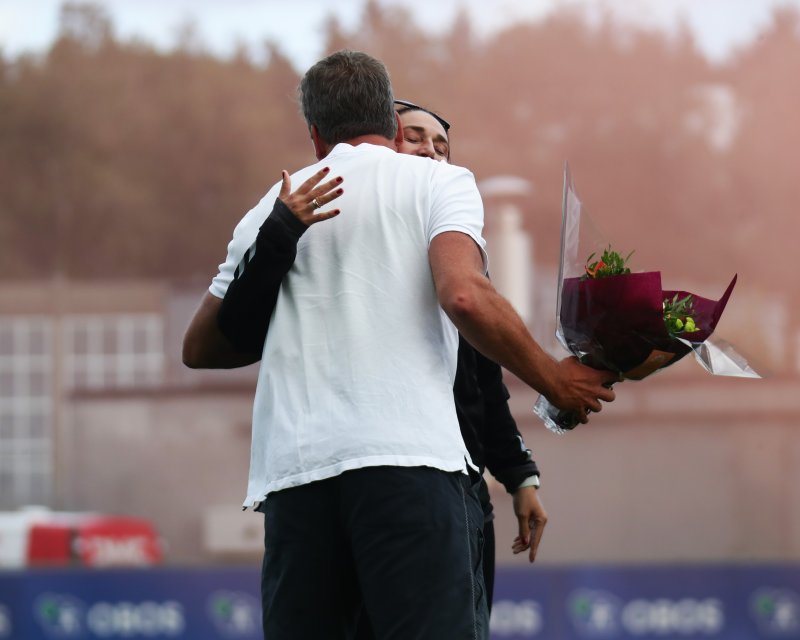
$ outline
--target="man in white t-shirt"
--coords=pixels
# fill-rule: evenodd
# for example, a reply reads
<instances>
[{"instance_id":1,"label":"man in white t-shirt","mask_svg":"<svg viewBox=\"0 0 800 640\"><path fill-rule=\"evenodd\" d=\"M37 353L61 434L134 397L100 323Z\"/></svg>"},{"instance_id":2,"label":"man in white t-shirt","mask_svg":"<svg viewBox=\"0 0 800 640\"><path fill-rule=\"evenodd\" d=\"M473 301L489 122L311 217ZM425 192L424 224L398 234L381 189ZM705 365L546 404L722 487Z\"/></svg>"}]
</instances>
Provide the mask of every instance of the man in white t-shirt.
<instances>
[{"instance_id":1,"label":"man in white t-shirt","mask_svg":"<svg viewBox=\"0 0 800 640\"><path fill-rule=\"evenodd\" d=\"M319 162L291 176L299 184L324 167L344 179L344 193L335 195L342 214L328 224L312 226L299 240L295 262L283 281L263 351L254 407L250 475L246 503L264 512L266 549L261 582L266 638L348 638L362 606L378 638L456 639L489 637L480 565L481 510L469 482L470 461L460 433L453 401L458 328L470 342L563 408L586 414L615 396L600 385L611 378L568 359L557 363L539 348L509 304L495 292L485 274L482 204L471 172L459 167L394 153L400 138L388 76L382 64L364 53L339 51L309 69L300 86L302 106ZM184 340L184 362L193 367L239 366L253 357L233 352L214 324L220 301L278 196L279 183L239 222L221 267L191 324ZM327 204L329 196L310 198L309 208Z\"/></svg>"}]
</instances>

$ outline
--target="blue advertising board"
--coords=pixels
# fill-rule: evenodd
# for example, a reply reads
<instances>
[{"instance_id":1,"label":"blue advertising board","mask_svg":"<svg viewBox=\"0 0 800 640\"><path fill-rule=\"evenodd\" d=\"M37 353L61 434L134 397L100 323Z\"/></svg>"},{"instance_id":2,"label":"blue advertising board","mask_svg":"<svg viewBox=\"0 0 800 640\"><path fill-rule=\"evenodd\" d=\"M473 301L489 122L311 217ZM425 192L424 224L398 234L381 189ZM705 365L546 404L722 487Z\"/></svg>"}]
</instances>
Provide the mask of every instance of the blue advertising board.
<instances>
[{"instance_id":1,"label":"blue advertising board","mask_svg":"<svg viewBox=\"0 0 800 640\"><path fill-rule=\"evenodd\" d=\"M498 568L491 624L492 640L589 640L697 638L731 640L800 640L800 565L728 566L547 567ZM141 639L214 640L261 640L258 567L237 568L169 568L130 570L97 570L77 569L0 572L0 640Z\"/></svg>"},{"instance_id":2,"label":"blue advertising board","mask_svg":"<svg viewBox=\"0 0 800 640\"><path fill-rule=\"evenodd\" d=\"M698 638L727 640L800 639L800 566L690 566L585 567L520 569L501 569L497 576L491 627L493 640L557 639L562 640L612 640L634 638Z\"/></svg>"},{"instance_id":3,"label":"blue advertising board","mask_svg":"<svg viewBox=\"0 0 800 640\"><path fill-rule=\"evenodd\" d=\"M73 570L0 573L0 606L7 609L6 621L0 632L1 640L31 640L117 638L163 638L201 640L222 639L261 640L259 582L258 569L164 569L133 570Z\"/></svg>"}]
</instances>

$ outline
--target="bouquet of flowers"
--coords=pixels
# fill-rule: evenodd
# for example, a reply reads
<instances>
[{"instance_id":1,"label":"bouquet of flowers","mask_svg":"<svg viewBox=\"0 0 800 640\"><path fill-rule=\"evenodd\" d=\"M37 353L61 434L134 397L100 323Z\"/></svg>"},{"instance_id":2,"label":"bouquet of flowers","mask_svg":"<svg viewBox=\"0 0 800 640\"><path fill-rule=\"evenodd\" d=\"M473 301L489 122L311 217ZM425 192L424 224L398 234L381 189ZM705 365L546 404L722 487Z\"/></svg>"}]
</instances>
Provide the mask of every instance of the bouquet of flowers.
<instances>
[{"instance_id":1,"label":"bouquet of flowers","mask_svg":"<svg viewBox=\"0 0 800 640\"><path fill-rule=\"evenodd\" d=\"M621 380L640 380L678 361L693 352L698 362L712 374L745 377L760 377L728 343L712 336L736 282L735 274L720 300L711 300L689 292L663 289L659 271L632 273L627 264L633 252L624 256L607 244L602 245L578 198L567 165L565 173L562 209L561 258L559 271L556 337L565 348L587 365L616 372ZM579 425L578 416L556 409L544 396L540 396L533 410L553 432L562 433Z\"/></svg>"}]
</instances>

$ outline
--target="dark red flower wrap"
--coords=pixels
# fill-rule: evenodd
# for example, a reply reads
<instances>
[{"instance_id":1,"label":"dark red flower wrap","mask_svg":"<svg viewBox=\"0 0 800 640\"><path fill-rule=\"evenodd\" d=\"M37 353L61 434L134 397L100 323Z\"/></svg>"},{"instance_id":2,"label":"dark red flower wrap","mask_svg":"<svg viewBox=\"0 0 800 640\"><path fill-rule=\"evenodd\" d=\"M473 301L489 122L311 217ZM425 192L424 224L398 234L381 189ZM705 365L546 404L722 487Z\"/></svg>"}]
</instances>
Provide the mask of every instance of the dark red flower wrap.
<instances>
[{"instance_id":1,"label":"dark red flower wrap","mask_svg":"<svg viewBox=\"0 0 800 640\"><path fill-rule=\"evenodd\" d=\"M711 300L689 292L662 289L661 272L653 271L596 277L587 263L587 256L596 255L599 247L606 246L585 213L576 192L567 166L565 170L562 212L561 259L559 272L556 335L560 343L572 354L591 367L615 371L621 380L640 380L676 362L692 351L699 363L712 374L745 377L760 377L729 343L711 338L737 281L735 274L719 300ZM691 296L691 315L697 330L671 335L665 323L664 304L675 297L679 299ZM540 396L533 410L553 432L562 433L579 425L578 416L557 410L544 396Z\"/></svg>"}]
</instances>

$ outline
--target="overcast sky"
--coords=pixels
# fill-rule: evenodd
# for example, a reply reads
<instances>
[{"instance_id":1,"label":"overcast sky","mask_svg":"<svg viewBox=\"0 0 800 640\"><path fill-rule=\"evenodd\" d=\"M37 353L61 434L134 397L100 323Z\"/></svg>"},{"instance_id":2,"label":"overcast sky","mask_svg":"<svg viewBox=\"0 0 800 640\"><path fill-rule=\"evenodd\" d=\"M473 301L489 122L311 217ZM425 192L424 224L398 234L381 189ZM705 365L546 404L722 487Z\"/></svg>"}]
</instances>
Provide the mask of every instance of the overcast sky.
<instances>
[{"instance_id":1,"label":"overcast sky","mask_svg":"<svg viewBox=\"0 0 800 640\"><path fill-rule=\"evenodd\" d=\"M164 48L172 47L178 27L190 20L196 23L203 41L220 55L230 54L237 42L244 42L258 52L267 38L274 41L292 60L298 70L304 70L322 54L322 24L327 16L334 13L346 28L357 24L366 0L93 0L108 9L119 37L126 39L135 35ZM779 5L790 5L800 10L800 0L379 0L384 5L401 5L411 8L419 25L433 32L446 28L458 7L466 7L483 33L487 34L516 21L541 18L558 6L570 4L590 7L591 11L609 10L622 20L672 30L683 20L694 33L699 44L711 59L720 60L735 47L746 43L768 24L772 8ZM63 0L0 0L0 46L6 55L46 49L56 34L59 10Z\"/></svg>"}]
</instances>

